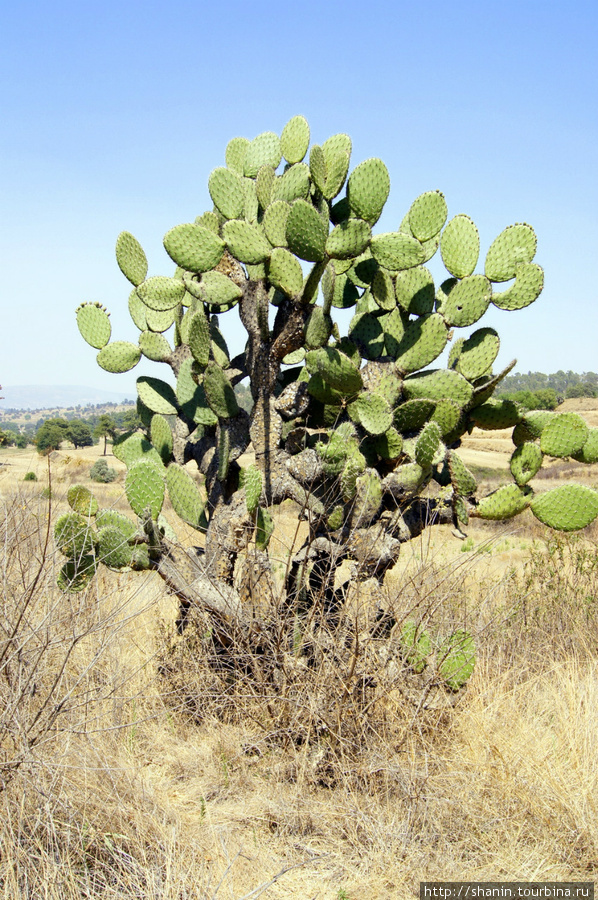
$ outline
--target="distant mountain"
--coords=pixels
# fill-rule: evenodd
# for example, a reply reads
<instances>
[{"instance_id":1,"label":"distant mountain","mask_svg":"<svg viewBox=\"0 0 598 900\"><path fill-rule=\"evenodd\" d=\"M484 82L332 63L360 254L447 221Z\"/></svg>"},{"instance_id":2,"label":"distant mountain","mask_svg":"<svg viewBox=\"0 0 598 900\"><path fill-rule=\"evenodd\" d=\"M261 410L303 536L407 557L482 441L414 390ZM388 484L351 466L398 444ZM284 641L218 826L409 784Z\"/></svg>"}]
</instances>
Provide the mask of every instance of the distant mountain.
<instances>
[{"instance_id":1,"label":"distant mountain","mask_svg":"<svg viewBox=\"0 0 598 900\"><path fill-rule=\"evenodd\" d=\"M134 389L128 393L122 392L115 392L84 386L62 385L19 385L15 386L3 385L1 393L0 409L46 409L93 405L100 403L119 403L126 399L135 400L136 395Z\"/></svg>"}]
</instances>

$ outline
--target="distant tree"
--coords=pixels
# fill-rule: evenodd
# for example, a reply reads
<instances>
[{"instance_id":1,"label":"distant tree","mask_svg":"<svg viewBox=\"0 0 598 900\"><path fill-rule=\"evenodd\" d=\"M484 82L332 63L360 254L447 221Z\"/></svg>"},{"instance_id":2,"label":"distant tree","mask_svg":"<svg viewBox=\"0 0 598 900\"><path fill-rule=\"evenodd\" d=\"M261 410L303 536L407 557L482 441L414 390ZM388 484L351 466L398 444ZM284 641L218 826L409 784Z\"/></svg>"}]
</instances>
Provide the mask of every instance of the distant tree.
<instances>
[{"instance_id":1,"label":"distant tree","mask_svg":"<svg viewBox=\"0 0 598 900\"><path fill-rule=\"evenodd\" d=\"M53 418L45 421L38 429L35 441L38 452L42 454L46 454L53 450L58 450L64 440L70 440L67 433L69 426L68 420L61 418Z\"/></svg>"},{"instance_id":2,"label":"distant tree","mask_svg":"<svg viewBox=\"0 0 598 900\"><path fill-rule=\"evenodd\" d=\"M121 417L121 424L124 430L131 430L142 427L142 423L137 411L136 407L132 407L124 412Z\"/></svg>"},{"instance_id":3,"label":"distant tree","mask_svg":"<svg viewBox=\"0 0 598 900\"><path fill-rule=\"evenodd\" d=\"M109 414L102 414L94 429L94 437L99 439L104 438L104 446L103 455L105 456L107 452L107 438L114 440L117 432L117 424L113 417Z\"/></svg>"},{"instance_id":4,"label":"distant tree","mask_svg":"<svg viewBox=\"0 0 598 900\"><path fill-rule=\"evenodd\" d=\"M90 427L84 422L80 420L74 420L69 423L66 435L67 439L71 441L74 445L75 449L88 446L93 446L94 442L93 436Z\"/></svg>"},{"instance_id":5,"label":"distant tree","mask_svg":"<svg viewBox=\"0 0 598 900\"><path fill-rule=\"evenodd\" d=\"M534 391L537 403L536 409L541 409L554 410L559 404L559 399L555 390L551 388L545 388Z\"/></svg>"},{"instance_id":6,"label":"distant tree","mask_svg":"<svg viewBox=\"0 0 598 900\"><path fill-rule=\"evenodd\" d=\"M14 437L11 432L6 432L0 429L0 446L5 447L9 446L14 443Z\"/></svg>"},{"instance_id":7,"label":"distant tree","mask_svg":"<svg viewBox=\"0 0 598 900\"><path fill-rule=\"evenodd\" d=\"M565 395L566 399L591 397L592 398L597 396L598 392L594 386L590 384L582 382L578 382L577 384L572 384L568 386Z\"/></svg>"},{"instance_id":8,"label":"distant tree","mask_svg":"<svg viewBox=\"0 0 598 900\"><path fill-rule=\"evenodd\" d=\"M22 449L26 449L26 448L30 442L29 438L26 434L20 433L16 436L16 441L15 441L17 448Z\"/></svg>"}]
</instances>

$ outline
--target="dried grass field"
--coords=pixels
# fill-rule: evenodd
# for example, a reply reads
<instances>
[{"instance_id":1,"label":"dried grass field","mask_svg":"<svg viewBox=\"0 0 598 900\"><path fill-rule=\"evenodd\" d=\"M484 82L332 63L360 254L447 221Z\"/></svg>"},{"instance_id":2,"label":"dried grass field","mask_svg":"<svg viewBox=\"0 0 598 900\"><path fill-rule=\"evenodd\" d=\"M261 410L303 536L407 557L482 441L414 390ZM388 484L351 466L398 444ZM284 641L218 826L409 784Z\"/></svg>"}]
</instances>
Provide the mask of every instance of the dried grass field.
<instances>
[{"instance_id":1,"label":"dried grass field","mask_svg":"<svg viewBox=\"0 0 598 900\"><path fill-rule=\"evenodd\" d=\"M598 531L592 527L580 536L554 537L527 516L505 525L477 523L461 543L442 525L408 546L382 589L399 614L419 616L432 631L466 626L476 637L477 664L467 688L455 695L425 687L425 677L397 679L368 703L344 693L343 676L325 661L298 698L305 738L292 740L273 699L252 693L251 679L240 685L213 676L203 657L201 626L177 634L177 603L155 574L102 572L82 594L61 594L54 580L63 560L53 547L52 526L71 483L90 484L88 472L100 449L53 453L49 461L30 451L0 451L1 614L0 619L0 898L196 900L239 900L260 897L330 900L391 900L417 896L420 880L593 881L598 873ZM500 432L486 438L473 433L463 455L489 488L508 464L509 442ZM310 727L331 694L343 718L342 739ZM100 503L125 510L122 464L109 455L106 460L121 473L115 483L93 486ZM596 486L596 469L556 462L548 466L547 487L556 479L581 478ZM281 552L297 531L297 512L290 506L283 512ZM369 616L373 602L366 588L350 597L356 615ZM591 425L598 424L598 411L582 410ZM36 472L38 481L23 481L27 471Z\"/></svg>"}]
</instances>

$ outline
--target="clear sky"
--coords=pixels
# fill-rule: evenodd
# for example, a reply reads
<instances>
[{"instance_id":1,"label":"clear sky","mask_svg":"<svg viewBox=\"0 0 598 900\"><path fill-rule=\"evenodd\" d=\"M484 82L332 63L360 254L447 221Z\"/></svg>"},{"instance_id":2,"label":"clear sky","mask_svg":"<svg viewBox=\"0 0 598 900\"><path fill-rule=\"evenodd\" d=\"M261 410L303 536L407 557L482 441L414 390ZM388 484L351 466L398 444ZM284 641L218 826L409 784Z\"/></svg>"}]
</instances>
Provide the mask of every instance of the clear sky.
<instances>
[{"instance_id":1,"label":"clear sky","mask_svg":"<svg viewBox=\"0 0 598 900\"><path fill-rule=\"evenodd\" d=\"M0 376L1 384L82 384L133 394L137 374L167 375L165 367L147 361L121 377L104 373L76 329L74 310L82 300L102 301L111 312L114 339L138 340L127 311L128 284L114 262L114 242L120 230L132 231L145 247L152 274L172 274L172 265L161 245L164 232L212 207L206 184L211 169L224 163L224 149L230 137L278 130L297 112L308 118L314 143L342 130L353 137L352 167L369 156L381 156L391 173L391 193L377 231L395 230L415 196L437 187L445 193L451 216L465 211L478 223L484 251L505 225L528 221L538 232L537 260L545 269L545 290L535 305L516 313L497 311L480 323L495 326L503 339L498 364L517 356L519 371L598 370L598 6L595 1L469 0L305 2L286 7L268 0L215 2L104 0L37 2L22 0L0 8L0 301L1 305Z\"/></svg>"}]
</instances>

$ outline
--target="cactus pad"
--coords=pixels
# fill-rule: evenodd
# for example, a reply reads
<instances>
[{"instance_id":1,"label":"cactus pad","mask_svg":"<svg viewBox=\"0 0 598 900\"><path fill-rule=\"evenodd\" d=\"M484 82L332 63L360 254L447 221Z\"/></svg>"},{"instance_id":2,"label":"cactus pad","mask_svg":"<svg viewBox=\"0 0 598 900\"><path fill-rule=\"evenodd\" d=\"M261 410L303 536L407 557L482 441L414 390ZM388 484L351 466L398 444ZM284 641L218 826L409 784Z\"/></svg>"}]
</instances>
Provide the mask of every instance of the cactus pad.
<instances>
[{"instance_id":1,"label":"cactus pad","mask_svg":"<svg viewBox=\"0 0 598 900\"><path fill-rule=\"evenodd\" d=\"M283 129L280 140L281 151L284 158L290 165L301 162L304 158L308 150L310 138L310 131L308 122L303 116L299 115L289 120Z\"/></svg>"},{"instance_id":2,"label":"cactus pad","mask_svg":"<svg viewBox=\"0 0 598 900\"><path fill-rule=\"evenodd\" d=\"M75 560L82 556L88 555L92 553L97 539L87 518L75 512L70 512L60 516L56 522L54 532L55 545L65 555Z\"/></svg>"},{"instance_id":3,"label":"cactus pad","mask_svg":"<svg viewBox=\"0 0 598 900\"><path fill-rule=\"evenodd\" d=\"M581 449L572 455L575 460L581 462L588 464L593 464L598 462L598 428L589 428L589 432L588 437Z\"/></svg>"},{"instance_id":4,"label":"cactus pad","mask_svg":"<svg viewBox=\"0 0 598 900\"><path fill-rule=\"evenodd\" d=\"M404 270L421 265L424 261L425 254L421 244L414 238L399 231L375 235L371 240L371 251L374 258L381 266L392 271Z\"/></svg>"},{"instance_id":5,"label":"cactus pad","mask_svg":"<svg viewBox=\"0 0 598 900\"><path fill-rule=\"evenodd\" d=\"M189 316L188 323L186 328L187 336L187 343L195 361L202 368L207 366L210 357L211 339L210 327L206 316L202 308L199 308Z\"/></svg>"},{"instance_id":6,"label":"cactus pad","mask_svg":"<svg viewBox=\"0 0 598 900\"><path fill-rule=\"evenodd\" d=\"M98 560L104 563L107 567L118 570L129 566L132 558L132 548L127 542L127 536L116 527L108 525L99 530L98 535L98 541L97 556Z\"/></svg>"},{"instance_id":7,"label":"cactus pad","mask_svg":"<svg viewBox=\"0 0 598 900\"><path fill-rule=\"evenodd\" d=\"M243 175L244 169L244 161L250 142L247 138L241 137L237 137L230 140L226 147L225 156L226 166L238 175Z\"/></svg>"},{"instance_id":8,"label":"cactus pad","mask_svg":"<svg viewBox=\"0 0 598 900\"><path fill-rule=\"evenodd\" d=\"M396 349L396 362L399 369L406 373L422 369L438 357L443 351L448 339L448 331L442 316L437 313L420 317L408 325L402 338Z\"/></svg>"},{"instance_id":9,"label":"cactus pad","mask_svg":"<svg viewBox=\"0 0 598 900\"><path fill-rule=\"evenodd\" d=\"M471 275L474 271L479 257L480 245L479 232L473 221L468 216L460 214L451 219L444 229L440 242L441 255L446 268L455 278L463 278Z\"/></svg>"},{"instance_id":10,"label":"cactus pad","mask_svg":"<svg viewBox=\"0 0 598 900\"><path fill-rule=\"evenodd\" d=\"M598 493L590 488L579 484L561 486L535 497L530 505L533 513L543 524L560 531L571 531L578 530L587 526L598 516Z\"/></svg>"},{"instance_id":11,"label":"cactus pad","mask_svg":"<svg viewBox=\"0 0 598 900\"><path fill-rule=\"evenodd\" d=\"M159 414L152 415L150 430L151 440L152 445L159 454L164 464L167 465L171 458L173 449L173 439L172 432L167 420Z\"/></svg>"},{"instance_id":12,"label":"cactus pad","mask_svg":"<svg viewBox=\"0 0 598 900\"><path fill-rule=\"evenodd\" d=\"M96 515L98 511L98 502L90 490L86 487L82 485L71 485L68 490L67 495L67 500L74 512L87 517Z\"/></svg>"},{"instance_id":13,"label":"cactus pad","mask_svg":"<svg viewBox=\"0 0 598 900\"><path fill-rule=\"evenodd\" d=\"M108 312L100 303L83 303L77 308L76 313L77 325L82 336L87 343L96 349L100 350L108 344L111 334L111 326Z\"/></svg>"},{"instance_id":14,"label":"cactus pad","mask_svg":"<svg viewBox=\"0 0 598 900\"><path fill-rule=\"evenodd\" d=\"M117 528L124 536L127 540L135 534L136 529L134 523L124 515L116 510L110 509L100 509L96 516L96 525L99 530L111 526Z\"/></svg>"},{"instance_id":15,"label":"cactus pad","mask_svg":"<svg viewBox=\"0 0 598 900\"><path fill-rule=\"evenodd\" d=\"M358 369L348 356L333 347L323 347L317 350L309 352L306 357L306 361L309 371L319 373L330 386L347 396L361 391L363 387L362 379Z\"/></svg>"},{"instance_id":16,"label":"cactus pad","mask_svg":"<svg viewBox=\"0 0 598 900\"><path fill-rule=\"evenodd\" d=\"M204 503L196 483L185 468L175 463L171 463L166 470L166 483L169 495L173 508L179 517L194 528L199 528L204 510Z\"/></svg>"},{"instance_id":17,"label":"cactus pad","mask_svg":"<svg viewBox=\"0 0 598 900\"><path fill-rule=\"evenodd\" d=\"M469 632L462 630L457 630L439 647L440 662L439 667L439 673L449 689L456 692L462 688L472 675L475 664L475 644L473 638Z\"/></svg>"},{"instance_id":18,"label":"cactus pad","mask_svg":"<svg viewBox=\"0 0 598 900\"><path fill-rule=\"evenodd\" d=\"M202 273L214 268L221 260L225 247L224 241L210 229L204 226L193 223L176 226L167 232L163 239L164 246L168 254L178 266L189 272Z\"/></svg>"},{"instance_id":19,"label":"cactus pad","mask_svg":"<svg viewBox=\"0 0 598 900\"><path fill-rule=\"evenodd\" d=\"M269 262L268 269L268 276L270 283L287 295L293 297L300 293L303 287L303 274L300 263L292 253L281 247L277 247L272 251Z\"/></svg>"},{"instance_id":20,"label":"cactus pad","mask_svg":"<svg viewBox=\"0 0 598 900\"><path fill-rule=\"evenodd\" d=\"M487 402L471 410L470 417L474 425L483 430L497 430L515 427L522 419L522 409L516 402L506 399L501 400L496 400Z\"/></svg>"},{"instance_id":21,"label":"cactus pad","mask_svg":"<svg viewBox=\"0 0 598 900\"><path fill-rule=\"evenodd\" d=\"M245 196L242 178L229 169L221 167L212 171L208 181L210 195L215 206L225 219L231 219L240 218L243 213Z\"/></svg>"},{"instance_id":22,"label":"cactus pad","mask_svg":"<svg viewBox=\"0 0 598 900\"><path fill-rule=\"evenodd\" d=\"M502 520L510 518L522 512L529 504L528 487L525 491L515 484L509 484L501 487L481 500L477 507L477 512L480 517L495 520Z\"/></svg>"},{"instance_id":23,"label":"cactus pad","mask_svg":"<svg viewBox=\"0 0 598 900\"><path fill-rule=\"evenodd\" d=\"M413 236L421 242L429 240L439 234L446 221L448 208L444 196L440 191L430 191L419 196L413 203L409 211L409 225Z\"/></svg>"},{"instance_id":24,"label":"cactus pad","mask_svg":"<svg viewBox=\"0 0 598 900\"><path fill-rule=\"evenodd\" d=\"M406 399L426 398L432 400L452 399L461 406L465 406L471 399L473 394L473 389L470 383L460 374L451 370L437 369L411 375L403 382L403 389Z\"/></svg>"},{"instance_id":25,"label":"cactus pad","mask_svg":"<svg viewBox=\"0 0 598 900\"><path fill-rule=\"evenodd\" d=\"M221 419L226 419L234 417L240 412L233 388L224 371L214 363L210 363L205 372L203 385L207 401L213 412Z\"/></svg>"},{"instance_id":26,"label":"cactus pad","mask_svg":"<svg viewBox=\"0 0 598 900\"><path fill-rule=\"evenodd\" d=\"M297 163L286 170L282 176L276 179L273 185L271 199L272 202L279 201L284 201L290 204L297 199L305 199L309 196L310 184L310 171L308 166L303 163Z\"/></svg>"},{"instance_id":27,"label":"cactus pad","mask_svg":"<svg viewBox=\"0 0 598 900\"><path fill-rule=\"evenodd\" d=\"M440 311L449 326L465 327L473 324L483 316L490 303L492 291L490 283L486 277L479 275L472 275L455 284L450 291Z\"/></svg>"},{"instance_id":28,"label":"cactus pad","mask_svg":"<svg viewBox=\"0 0 598 900\"><path fill-rule=\"evenodd\" d=\"M135 367L141 358L141 351L139 347L127 341L115 341L108 344L99 351L96 358L99 365L106 371L113 373L123 373L128 371Z\"/></svg>"},{"instance_id":29,"label":"cactus pad","mask_svg":"<svg viewBox=\"0 0 598 900\"><path fill-rule=\"evenodd\" d=\"M252 514L257 510L262 492L262 476L256 465L251 465L244 470L243 479L243 487L245 491L246 505L249 513Z\"/></svg>"},{"instance_id":30,"label":"cactus pad","mask_svg":"<svg viewBox=\"0 0 598 900\"><path fill-rule=\"evenodd\" d=\"M270 204L264 213L262 223L266 236L273 247L287 247L286 232L286 226L291 207L290 203L280 200L276 200Z\"/></svg>"},{"instance_id":31,"label":"cactus pad","mask_svg":"<svg viewBox=\"0 0 598 900\"><path fill-rule=\"evenodd\" d=\"M494 241L491 245L486 256L485 265L485 273L487 278L494 282L503 282L515 277L518 266L522 263L531 263L535 255L537 244L537 240L534 230L528 224L516 224L506 228Z\"/></svg>"},{"instance_id":32,"label":"cactus pad","mask_svg":"<svg viewBox=\"0 0 598 900\"><path fill-rule=\"evenodd\" d=\"M432 416L436 407L436 402L426 399L417 399L413 400L409 400L401 405L395 410L394 419L395 426L401 434L418 431Z\"/></svg>"},{"instance_id":33,"label":"cactus pad","mask_svg":"<svg viewBox=\"0 0 598 900\"><path fill-rule=\"evenodd\" d=\"M428 422L423 428L416 441L415 448L415 461L423 470L427 470L433 463L442 443L442 436L439 426L434 422Z\"/></svg>"},{"instance_id":34,"label":"cactus pad","mask_svg":"<svg viewBox=\"0 0 598 900\"><path fill-rule=\"evenodd\" d=\"M432 647L430 636L426 630L419 627L417 623L413 621L406 621L403 626L400 635L400 641L401 653L406 662L415 673L420 674L423 672L427 664L427 657L430 655Z\"/></svg>"},{"instance_id":35,"label":"cactus pad","mask_svg":"<svg viewBox=\"0 0 598 900\"><path fill-rule=\"evenodd\" d=\"M238 301L242 295L242 292L238 285L225 275L216 271L211 271L206 273L202 276L200 289L201 291L201 297L207 304L218 306L227 306L232 305Z\"/></svg>"},{"instance_id":36,"label":"cactus pad","mask_svg":"<svg viewBox=\"0 0 598 900\"><path fill-rule=\"evenodd\" d=\"M515 270L515 283L504 292L493 293L492 302L496 307L505 310L515 310L525 308L537 299L543 289L544 277L542 268L534 263L520 263Z\"/></svg>"},{"instance_id":37,"label":"cactus pad","mask_svg":"<svg viewBox=\"0 0 598 900\"><path fill-rule=\"evenodd\" d=\"M325 248L326 252L330 257L342 260L356 258L366 249L371 239L371 226L362 219L350 218L336 226L328 236Z\"/></svg>"},{"instance_id":38,"label":"cactus pad","mask_svg":"<svg viewBox=\"0 0 598 900\"><path fill-rule=\"evenodd\" d=\"M244 175L250 178L255 178L260 168L266 165L270 166L275 170L278 166L282 157L281 144L278 135L272 132L263 132L251 141L247 147L243 163L243 167Z\"/></svg>"},{"instance_id":39,"label":"cactus pad","mask_svg":"<svg viewBox=\"0 0 598 900\"><path fill-rule=\"evenodd\" d=\"M475 477L465 465L461 458L454 450L450 450L448 454L448 467L451 481L456 493L465 497L473 494L477 488L477 483Z\"/></svg>"},{"instance_id":40,"label":"cactus pad","mask_svg":"<svg viewBox=\"0 0 598 900\"><path fill-rule=\"evenodd\" d=\"M347 185L347 195L353 214L358 218L364 220L372 225L378 220L388 197L390 189L390 177L386 166L379 158L370 158L359 164L350 175Z\"/></svg>"},{"instance_id":41,"label":"cactus pad","mask_svg":"<svg viewBox=\"0 0 598 900\"><path fill-rule=\"evenodd\" d=\"M255 223L238 220L230 220L223 225L223 236L229 250L236 259L244 263L255 265L263 262L269 257L271 249L270 245L261 229Z\"/></svg>"},{"instance_id":42,"label":"cactus pad","mask_svg":"<svg viewBox=\"0 0 598 900\"><path fill-rule=\"evenodd\" d=\"M387 401L377 393L370 391L365 391L349 407L350 416L356 419L370 435L382 435L391 427L393 420L393 413Z\"/></svg>"},{"instance_id":43,"label":"cactus pad","mask_svg":"<svg viewBox=\"0 0 598 900\"><path fill-rule=\"evenodd\" d=\"M171 386L162 380L147 376L141 376L137 381L137 389L138 395L142 403L150 410L154 413L159 413L163 415L176 415L177 411L177 403L175 394Z\"/></svg>"},{"instance_id":44,"label":"cactus pad","mask_svg":"<svg viewBox=\"0 0 598 900\"><path fill-rule=\"evenodd\" d=\"M117 238L116 247L116 258L120 269L127 279L135 286L139 285L147 277L148 264L146 256L140 244L134 236L128 232L121 232Z\"/></svg>"},{"instance_id":45,"label":"cactus pad","mask_svg":"<svg viewBox=\"0 0 598 900\"><path fill-rule=\"evenodd\" d=\"M573 412L555 414L542 430L540 441L541 451L549 456L561 458L569 456L580 451L588 438L589 434L588 426L581 416Z\"/></svg>"},{"instance_id":46,"label":"cactus pad","mask_svg":"<svg viewBox=\"0 0 598 900\"><path fill-rule=\"evenodd\" d=\"M541 467L543 459L543 455L540 448L536 443L530 442L525 442L518 446L511 457L510 464L510 469L516 483L520 486L527 484L537 473Z\"/></svg>"},{"instance_id":47,"label":"cactus pad","mask_svg":"<svg viewBox=\"0 0 598 900\"><path fill-rule=\"evenodd\" d=\"M300 258L307 261L316 262L322 261L325 257L328 228L326 224L312 205L303 199L297 199L292 205L287 219L286 230L286 240L290 251Z\"/></svg>"},{"instance_id":48,"label":"cactus pad","mask_svg":"<svg viewBox=\"0 0 598 900\"><path fill-rule=\"evenodd\" d=\"M432 276L428 269L423 266L419 266L399 273L396 278L395 287L397 301L407 314L424 315L431 313L434 308L435 292Z\"/></svg>"},{"instance_id":49,"label":"cactus pad","mask_svg":"<svg viewBox=\"0 0 598 900\"><path fill-rule=\"evenodd\" d=\"M163 472L150 460L139 460L128 469L125 484L127 498L132 510L139 516L143 516L146 510L149 509L153 520L156 520L163 506L165 489Z\"/></svg>"},{"instance_id":50,"label":"cactus pad","mask_svg":"<svg viewBox=\"0 0 598 900\"><path fill-rule=\"evenodd\" d=\"M500 347L500 340L496 331L491 328L482 328L477 330L463 343L456 366L457 371L469 380L473 381L485 374L492 366L498 354Z\"/></svg>"},{"instance_id":51,"label":"cactus pad","mask_svg":"<svg viewBox=\"0 0 598 900\"><path fill-rule=\"evenodd\" d=\"M154 361L167 361L173 352L168 341L162 334L149 331L143 331L139 337L139 348L145 357Z\"/></svg>"}]
</instances>

